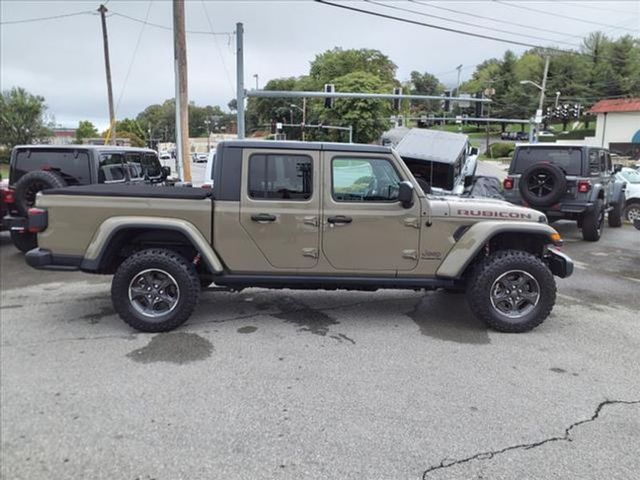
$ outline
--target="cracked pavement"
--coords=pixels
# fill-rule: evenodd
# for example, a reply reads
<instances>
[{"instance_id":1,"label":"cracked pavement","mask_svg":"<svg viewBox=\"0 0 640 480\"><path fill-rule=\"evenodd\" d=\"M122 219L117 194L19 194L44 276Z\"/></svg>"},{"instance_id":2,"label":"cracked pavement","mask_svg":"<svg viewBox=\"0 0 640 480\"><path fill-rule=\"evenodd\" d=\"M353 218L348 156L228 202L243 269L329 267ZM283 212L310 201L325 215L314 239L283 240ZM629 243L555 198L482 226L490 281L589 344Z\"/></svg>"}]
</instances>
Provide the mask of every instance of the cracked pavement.
<instances>
[{"instance_id":1,"label":"cracked pavement","mask_svg":"<svg viewBox=\"0 0 640 480\"><path fill-rule=\"evenodd\" d=\"M492 332L471 317L463 295L404 291L356 292L308 292L248 290L238 294L212 291L204 295L192 320L179 330L161 335L132 332L114 313L109 296L109 278L72 273L40 272L28 269L2 233L0 240L2 296L0 302L1 477L9 479L210 479L215 478L424 479L630 479L640 471L640 361L640 318L640 233L630 227L606 230L601 243L582 243L574 225L557 225L567 242L564 250L577 261L574 277L559 281L558 302L550 318L535 331L517 336Z\"/></svg>"}]
</instances>

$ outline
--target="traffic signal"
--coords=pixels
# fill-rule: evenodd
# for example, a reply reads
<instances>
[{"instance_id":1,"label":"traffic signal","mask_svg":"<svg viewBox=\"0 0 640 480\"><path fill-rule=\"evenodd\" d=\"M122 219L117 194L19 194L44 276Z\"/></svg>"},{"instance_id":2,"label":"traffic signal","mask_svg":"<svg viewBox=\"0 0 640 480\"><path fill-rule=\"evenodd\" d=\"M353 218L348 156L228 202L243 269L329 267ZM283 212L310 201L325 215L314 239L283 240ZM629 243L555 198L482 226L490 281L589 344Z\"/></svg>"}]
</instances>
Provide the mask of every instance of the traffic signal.
<instances>
[{"instance_id":1,"label":"traffic signal","mask_svg":"<svg viewBox=\"0 0 640 480\"><path fill-rule=\"evenodd\" d=\"M401 107L401 99L399 98L394 98L393 101L393 109L396 111L400 111ZM393 93L395 95L402 95L402 89L401 87L398 87L394 88Z\"/></svg>"},{"instance_id":2,"label":"traffic signal","mask_svg":"<svg viewBox=\"0 0 640 480\"><path fill-rule=\"evenodd\" d=\"M324 100L324 107L327 108L332 108L334 99L331 97L326 97ZM324 92L327 93L333 93L335 92L335 88L334 84L325 84L324 87Z\"/></svg>"},{"instance_id":3,"label":"traffic signal","mask_svg":"<svg viewBox=\"0 0 640 480\"><path fill-rule=\"evenodd\" d=\"M443 103L443 109L446 113L451 111L451 103L449 99L451 96L451 90L446 90L448 91L444 91L444 95L445 99Z\"/></svg>"}]
</instances>

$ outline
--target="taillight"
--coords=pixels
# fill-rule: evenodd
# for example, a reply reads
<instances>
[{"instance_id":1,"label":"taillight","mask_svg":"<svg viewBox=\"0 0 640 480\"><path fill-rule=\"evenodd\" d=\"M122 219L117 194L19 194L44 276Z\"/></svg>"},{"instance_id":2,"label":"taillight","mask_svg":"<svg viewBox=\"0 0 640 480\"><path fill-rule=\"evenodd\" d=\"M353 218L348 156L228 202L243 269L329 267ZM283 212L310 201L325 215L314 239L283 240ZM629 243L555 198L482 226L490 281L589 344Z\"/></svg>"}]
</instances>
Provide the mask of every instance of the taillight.
<instances>
[{"instance_id":1,"label":"taillight","mask_svg":"<svg viewBox=\"0 0 640 480\"><path fill-rule=\"evenodd\" d=\"M510 177L506 177L503 181L503 187L505 190L509 190L513 189L514 185L514 179Z\"/></svg>"},{"instance_id":2,"label":"taillight","mask_svg":"<svg viewBox=\"0 0 640 480\"><path fill-rule=\"evenodd\" d=\"M48 224L48 214L47 210L39 208L29 208L28 212L27 231L31 233L38 233L43 231L47 228Z\"/></svg>"},{"instance_id":3,"label":"taillight","mask_svg":"<svg viewBox=\"0 0 640 480\"><path fill-rule=\"evenodd\" d=\"M580 193L585 193L589 192L591 188L591 184L590 182L585 180L582 180L578 182L577 191Z\"/></svg>"},{"instance_id":4,"label":"taillight","mask_svg":"<svg viewBox=\"0 0 640 480\"><path fill-rule=\"evenodd\" d=\"M207 184L206 183L201 185L201 188L206 189L211 189L213 185Z\"/></svg>"},{"instance_id":5,"label":"taillight","mask_svg":"<svg viewBox=\"0 0 640 480\"><path fill-rule=\"evenodd\" d=\"M3 202L9 204L9 203L13 203L15 202L14 191L13 189L9 188L4 189L4 187L1 191L2 199Z\"/></svg>"}]
</instances>

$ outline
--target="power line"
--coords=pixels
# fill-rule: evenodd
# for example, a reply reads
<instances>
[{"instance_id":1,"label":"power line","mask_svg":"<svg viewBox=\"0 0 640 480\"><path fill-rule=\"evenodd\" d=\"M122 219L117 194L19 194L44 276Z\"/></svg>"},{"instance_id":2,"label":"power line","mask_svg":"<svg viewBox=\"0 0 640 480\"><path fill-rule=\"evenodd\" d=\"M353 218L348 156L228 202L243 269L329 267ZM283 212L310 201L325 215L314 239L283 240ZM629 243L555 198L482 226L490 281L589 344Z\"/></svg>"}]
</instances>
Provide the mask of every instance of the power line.
<instances>
[{"instance_id":1,"label":"power line","mask_svg":"<svg viewBox=\"0 0 640 480\"><path fill-rule=\"evenodd\" d=\"M213 38L224 70L232 93L234 98L236 96L236 92L228 69L223 55L222 50L215 35L214 34ZM212 34L213 34L213 25L209 15L204 0L201 0L202 6L203 9Z\"/></svg>"},{"instance_id":2,"label":"power line","mask_svg":"<svg viewBox=\"0 0 640 480\"><path fill-rule=\"evenodd\" d=\"M428 2L424 2L415 0L407 0L410 2L426 6L431 8L458 14L491 21L498 23L508 23L512 25L533 30L550 33L558 35L562 35L565 37L583 38L582 36L576 35L567 35L564 33L553 30L547 29L537 26L532 26L518 23L494 17L465 12L445 7L438 5L434 5Z\"/></svg>"},{"instance_id":3,"label":"power line","mask_svg":"<svg viewBox=\"0 0 640 480\"><path fill-rule=\"evenodd\" d=\"M115 110L116 114L118 110L126 88L128 81L136 56L141 40L144 31L146 26L146 22L149 18L151 7L153 3L153 0L150 0L148 6L146 13L145 19L145 23L142 24L133 52L125 77L122 88L117 101Z\"/></svg>"},{"instance_id":4,"label":"power line","mask_svg":"<svg viewBox=\"0 0 640 480\"><path fill-rule=\"evenodd\" d=\"M573 16L565 15L554 12L550 12L543 10L533 8L514 3L510 3L505 1L499 0L492 0L496 3L514 8L518 8L520 9L544 14L558 18L563 18L583 23L590 24L603 27L612 28L616 28L615 26L608 24L601 23L574 17ZM630 29L622 27L617 27L619 28L636 33L637 30Z\"/></svg>"},{"instance_id":5,"label":"power line","mask_svg":"<svg viewBox=\"0 0 640 480\"><path fill-rule=\"evenodd\" d=\"M374 4L382 7L416 14L421 16L439 19L447 22L456 23L477 28L485 28L483 29L507 34L539 40L547 41L549 39L543 37L535 36L513 31L487 27L484 27L480 25L460 20L456 20L411 9L407 9L402 7L384 4L371 0L363 0L364 2ZM569 43L564 41L554 40L555 43L561 43L575 48L579 48L577 44Z\"/></svg>"},{"instance_id":6,"label":"power line","mask_svg":"<svg viewBox=\"0 0 640 480\"><path fill-rule=\"evenodd\" d=\"M111 11L113 13L109 16L116 16L140 23L143 23L150 26L170 31L173 31L173 28L168 26L149 22L138 18L123 14ZM186 30L186 33L193 34L207 35L220 36L231 36L233 32L215 32L211 31L191 30Z\"/></svg>"},{"instance_id":7,"label":"power line","mask_svg":"<svg viewBox=\"0 0 640 480\"><path fill-rule=\"evenodd\" d=\"M538 45L486 35L455 29L439 25L430 24L409 19L385 14L362 9L342 4L333 3L325 0L313 0L317 3L338 8L340 8L356 12L402 22L459 34L515 45L565 53L576 53L552 47L545 47Z\"/></svg>"},{"instance_id":8,"label":"power line","mask_svg":"<svg viewBox=\"0 0 640 480\"><path fill-rule=\"evenodd\" d=\"M80 11L77 12L46 17L42 17L27 19L4 21L0 22L0 25L5 25L18 24L38 22L71 17L75 16L86 15L99 15L92 11Z\"/></svg>"}]
</instances>

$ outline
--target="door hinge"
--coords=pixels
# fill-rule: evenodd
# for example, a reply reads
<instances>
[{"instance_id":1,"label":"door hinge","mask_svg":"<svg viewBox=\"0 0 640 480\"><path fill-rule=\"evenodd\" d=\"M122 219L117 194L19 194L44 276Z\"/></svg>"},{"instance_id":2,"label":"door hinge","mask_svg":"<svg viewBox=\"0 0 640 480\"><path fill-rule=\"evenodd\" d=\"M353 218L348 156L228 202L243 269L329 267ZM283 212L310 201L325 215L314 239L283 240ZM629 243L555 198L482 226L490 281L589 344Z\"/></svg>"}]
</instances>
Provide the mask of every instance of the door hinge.
<instances>
[{"instance_id":1,"label":"door hinge","mask_svg":"<svg viewBox=\"0 0 640 480\"><path fill-rule=\"evenodd\" d=\"M317 227L319 225L319 221L317 216L306 216L303 218L303 222L305 225L309 225Z\"/></svg>"},{"instance_id":2,"label":"door hinge","mask_svg":"<svg viewBox=\"0 0 640 480\"><path fill-rule=\"evenodd\" d=\"M402 251L402 257L406 259L418 260L418 255L416 250L411 249L407 249Z\"/></svg>"},{"instance_id":3,"label":"door hinge","mask_svg":"<svg viewBox=\"0 0 640 480\"><path fill-rule=\"evenodd\" d=\"M316 259L318 258L318 249L314 248L303 248L302 250L302 254L304 257L308 257Z\"/></svg>"},{"instance_id":4,"label":"door hinge","mask_svg":"<svg viewBox=\"0 0 640 480\"><path fill-rule=\"evenodd\" d=\"M412 227L418 229L420 228L420 222L418 218L414 217L408 217L404 218L404 225L408 227Z\"/></svg>"}]
</instances>

